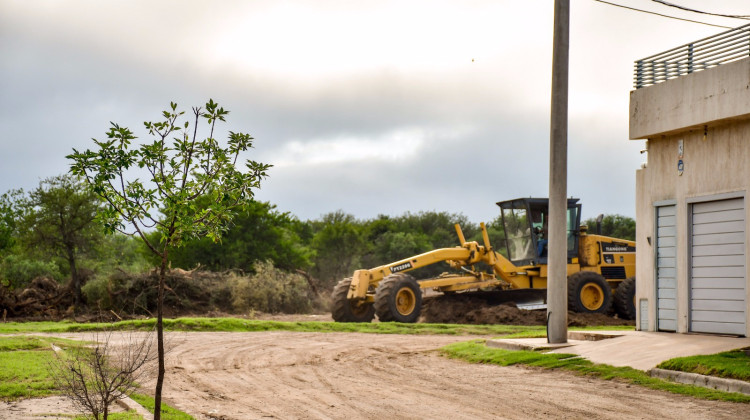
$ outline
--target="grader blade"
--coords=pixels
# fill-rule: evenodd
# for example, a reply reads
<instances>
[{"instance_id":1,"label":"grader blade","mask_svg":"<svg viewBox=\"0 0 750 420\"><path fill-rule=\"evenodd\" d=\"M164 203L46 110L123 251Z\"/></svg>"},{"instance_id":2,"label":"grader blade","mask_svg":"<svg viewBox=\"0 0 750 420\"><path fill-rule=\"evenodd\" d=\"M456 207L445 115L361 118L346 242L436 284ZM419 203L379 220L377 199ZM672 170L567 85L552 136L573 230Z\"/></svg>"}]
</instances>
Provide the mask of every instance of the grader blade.
<instances>
[{"instance_id":1,"label":"grader blade","mask_svg":"<svg viewBox=\"0 0 750 420\"><path fill-rule=\"evenodd\" d=\"M508 289L510 290L482 291L477 291L465 293L465 295L481 299L491 306L512 303L520 309L529 310L546 309L546 289Z\"/></svg>"}]
</instances>

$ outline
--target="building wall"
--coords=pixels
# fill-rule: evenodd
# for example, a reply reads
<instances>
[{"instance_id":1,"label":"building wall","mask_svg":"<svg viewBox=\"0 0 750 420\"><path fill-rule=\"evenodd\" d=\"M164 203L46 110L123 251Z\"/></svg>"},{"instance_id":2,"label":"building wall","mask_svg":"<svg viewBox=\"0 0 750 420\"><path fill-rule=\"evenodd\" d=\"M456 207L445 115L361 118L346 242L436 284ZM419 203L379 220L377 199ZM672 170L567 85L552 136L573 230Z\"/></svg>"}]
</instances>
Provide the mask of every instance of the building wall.
<instances>
[{"instance_id":1,"label":"building wall","mask_svg":"<svg viewBox=\"0 0 750 420\"><path fill-rule=\"evenodd\" d=\"M656 330L655 239L655 203L675 200L677 214L677 332L687 332L689 328L689 220L690 203L697 200L736 197L745 197L745 234L746 302L750 302L750 288L747 283L750 262L747 246L750 242L750 207L747 193L750 189L750 59L746 59L631 92L630 115L630 139L647 138L648 159L646 167L636 171L636 199L637 241L636 264L637 268L636 307L640 315L641 299L648 299L648 330ZM679 153L678 146L680 139L683 144L683 170L681 175L678 170ZM750 310L746 310L746 335L750 335Z\"/></svg>"},{"instance_id":2,"label":"building wall","mask_svg":"<svg viewBox=\"0 0 750 420\"><path fill-rule=\"evenodd\" d=\"M704 141L704 130L696 130L647 140L648 158L647 167L636 171L636 217L637 223L636 240L637 244L636 261L636 302L648 299L648 330L656 330L655 239L655 203L675 200L677 214L677 273L678 307L677 332L688 332L689 287L688 268L689 202L695 199L740 196L750 189L750 122L736 121L709 128ZM678 141L683 140L683 174L679 174L677 167L678 158ZM750 220L750 206L746 206L745 221ZM750 242L750 229L746 229L746 244ZM750 267L750 259L745 265ZM750 295L745 300L750 303Z\"/></svg>"}]
</instances>

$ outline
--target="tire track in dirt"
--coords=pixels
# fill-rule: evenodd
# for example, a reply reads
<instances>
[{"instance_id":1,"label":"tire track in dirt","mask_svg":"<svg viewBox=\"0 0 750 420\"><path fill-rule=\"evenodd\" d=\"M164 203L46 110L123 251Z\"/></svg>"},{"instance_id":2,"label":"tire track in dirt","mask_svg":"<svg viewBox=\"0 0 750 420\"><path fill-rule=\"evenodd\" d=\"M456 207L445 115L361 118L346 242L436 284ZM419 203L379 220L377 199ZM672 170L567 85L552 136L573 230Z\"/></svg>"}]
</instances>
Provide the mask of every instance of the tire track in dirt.
<instances>
[{"instance_id":1,"label":"tire track in dirt","mask_svg":"<svg viewBox=\"0 0 750 420\"><path fill-rule=\"evenodd\" d=\"M667 419L735 419L747 416L747 405L694 399L617 382L584 377L565 372L471 364L442 357L433 350L450 343L477 337L389 335L338 333L260 332L256 333L173 333L164 391L165 401L201 419L254 419L269 418L292 419L412 419L416 418L493 419L559 418L626 419L660 418ZM142 384L146 390L153 388L153 381Z\"/></svg>"}]
</instances>

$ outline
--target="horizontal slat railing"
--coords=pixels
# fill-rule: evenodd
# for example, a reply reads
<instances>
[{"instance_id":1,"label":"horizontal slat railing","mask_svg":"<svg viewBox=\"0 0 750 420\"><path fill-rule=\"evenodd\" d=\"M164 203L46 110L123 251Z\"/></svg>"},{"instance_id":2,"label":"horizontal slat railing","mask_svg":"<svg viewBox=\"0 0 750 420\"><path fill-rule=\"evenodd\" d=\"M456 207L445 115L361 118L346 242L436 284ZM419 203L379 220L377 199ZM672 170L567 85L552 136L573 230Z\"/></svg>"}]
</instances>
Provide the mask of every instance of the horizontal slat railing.
<instances>
[{"instance_id":1,"label":"horizontal slat railing","mask_svg":"<svg viewBox=\"0 0 750 420\"><path fill-rule=\"evenodd\" d=\"M636 61L634 67L634 85L636 89L655 84L691 73L745 58L750 56L750 24L734 29L662 52Z\"/></svg>"}]
</instances>

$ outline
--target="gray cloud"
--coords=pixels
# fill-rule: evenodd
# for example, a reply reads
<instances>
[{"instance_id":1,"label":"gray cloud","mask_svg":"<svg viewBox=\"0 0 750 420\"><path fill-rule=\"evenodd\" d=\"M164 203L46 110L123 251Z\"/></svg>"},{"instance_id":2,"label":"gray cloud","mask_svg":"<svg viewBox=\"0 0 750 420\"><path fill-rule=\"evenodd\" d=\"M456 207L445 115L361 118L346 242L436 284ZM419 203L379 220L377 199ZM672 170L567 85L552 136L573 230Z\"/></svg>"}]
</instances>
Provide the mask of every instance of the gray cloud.
<instances>
[{"instance_id":1,"label":"gray cloud","mask_svg":"<svg viewBox=\"0 0 750 420\"><path fill-rule=\"evenodd\" d=\"M295 165L278 164L257 195L306 220L340 208L361 218L423 210L461 212L476 221L489 221L498 214L494 202L521 196L547 196L551 13L507 3L508 15L498 16L498 27L516 32L492 32L494 52L474 48L479 39L461 39L467 53L449 66L413 69L395 62L315 77L306 74L305 51L290 49L282 52L299 60L299 79L285 73L263 70L253 48L274 42L274 36L295 30L291 21L274 22L272 33L238 43L230 56L245 59L249 65L217 57L213 35L230 26L243 29L243 18L261 16L277 2L221 2L221 7L184 1L110 3L97 1L29 4L0 1L0 142L4 156L0 165L0 190L34 187L39 179L67 171L66 155L74 148L92 147L91 137L102 138L111 120L130 127L143 136L142 121L156 118L172 99L186 110L212 97L232 112L225 129L252 133L257 148L247 157L280 164L293 143L303 148L346 140L352 157L321 162L305 161L301 155ZM603 213L634 214L634 175L644 158L638 154L640 142L627 141L627 93L630 88L632 60L704 36L706 29L631 15L597 5L575 3L571 53L571 101L568 193L584 201L584 218ZM421 30L432 21L391 23L384 13L376 14L386 28L415 28L404 36L416 55L442 34ZM337 2L291 3L330 14L345 9L347 18L366 17L394 3L365 2L344 6ZM318 45L300 35L299 45L327 57L352 53L337 45ZM344 38L362 36L362 53L378 53L379 40L356 33L356 22L349 22ZM394 151L361 157L358 142L367 147L380 143ZM472 14L494 13L495 2L472 2ZM414 142L400 146L393 133L408 132ZM662 24L658 41L650 30L655 22ZM463 35L453 27L441 41Z\"/></svg>"}]
</instances>

